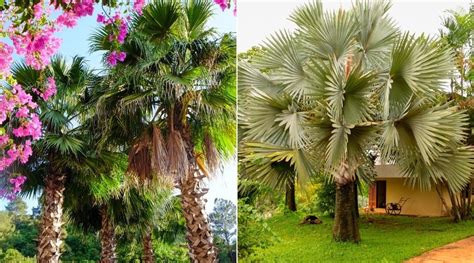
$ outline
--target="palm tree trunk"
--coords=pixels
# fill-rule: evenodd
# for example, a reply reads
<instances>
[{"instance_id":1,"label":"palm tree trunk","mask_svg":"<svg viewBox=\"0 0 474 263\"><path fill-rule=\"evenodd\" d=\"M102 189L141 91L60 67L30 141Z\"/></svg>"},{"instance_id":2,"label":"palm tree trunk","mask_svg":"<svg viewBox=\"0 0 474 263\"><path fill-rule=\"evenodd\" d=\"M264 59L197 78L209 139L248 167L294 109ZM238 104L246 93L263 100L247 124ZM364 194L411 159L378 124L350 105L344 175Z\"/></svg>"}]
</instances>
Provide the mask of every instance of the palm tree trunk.
<instances>
[{"instance_id":1,"label":"palm tree trunk","mask_svg":"<svg viewBox=\"0 0 474 263\"><path fill-rule=\"evenodd\" d=\"M457 199L455 195L452 191L448 189L448 191L451 203L451 211L453 218L454 222L458 222L461 221L461 215L460 213L458 204Z\"/></svg>"},{"instance_id":2,"label":"palm tree trunk","mask_svg":"<svg viewBox=\"0 0 474 263\"><path fill-rule=\"evenodd\" d=\"M358 180L354 181L354 203L355 213L357 220L360 217L359 212L359 208L358 204L359 206L358 199Z\"/></svg>"},{"instance_id":3,"label":"palm tree trunk","mask_svg":"<svg viewBox=\"0 0 474 263\"><path fill-rule=\"evenodd\" d=\"M471 182L468 183L467 196L468 194L467 199L467 209L466 207L467 213L467 218L469 218L471 217L471 213L472 197L472 187Z\"/></svg>"},{"instance_id":4,"label":"palm tree trunk","mask_svg":"<svg viewBox=\"0 0 474 263\"><path fill-rule=\"evenodd\" d=\"M217 251L213 243L211 231L204 208L204 201L202 200L202 196L207 193L207 189L202 189L200 184L204 176L197 167L194 159L191 158L189 174L178 182L178 186L181 192L181 199L183 212L186 222L188 246L191 262L196 263L211 263L216 262L217 255Z\"/></svg>"},{"instance_id":5,"label":"palm tree trunk","mask_svg":"<svg viewBox=\"0 0 474 263\"><path fill-rule=\"evenodd\" d=\"M44 207L41 222L41 230L38 239L38 262L42 263L58 262L61 254L61 248L62 240L61 236L62 228L63 203L64 199L63 193L65 188L65 175L50 174L45 177L44 200Z\"/></svg>"},{"instance_id":6,"label":"palm tree trunk","mask_svg":"<svg viewBox=\"0 0 474 263\"><path fill-rule=\"evenodd\" d=\"M355 204L354 183L353 182L343 185L336 185L336 199L335 218L333 230L333 238L337 241L358 243L360 240L360 236L356 213Z\"/></svg>"},{"instance_id":7,"label":"palm tree trunk","mask_svg":"<svg viewBox=\"0 0 474 263\"><path fill-rule=\"evenodd\" d=\"M443 206L448 213L450 212L449 206L448 206L446 201L442 194L442 184L437 184L435 188L439 197L441 201Z\"/></svg>"},{"instance_id":8,"label":"palm tree trunk","mask_svg":"<svg viewBox=\"0 0 474 263\"><path fill-rule=\"evenodd\" d=\"M289 210L294 212L297 211L295 196L295 184L294 180L290 180L287 182L286 189L286 204Z\"/></svg>"},{"instance_id":9,"label":"palm tree trunk","mask_svg":"<svg viewBox=\"0 0 474 263\"><path fill-rule=\"evenodd\" d=\"M356 212L355 199L355 186L353 173L350 172L348 165L344 163L335 177L336 185L336 199L335 216L333 230L333 238L335 241L359 243L360 239L360 236Z\"/></svg>"},{"instance_id":10,"label":"palm tree trunk","mask_svg":"<svg viewBox=\"0 0 474 263\"><path fill-rule=\"evenodd\" d=\"M114 226L109 216L107 206L102 206L100 210L101 220L100 240L101 244L101 256L100 263L112 263L117 262L116 251L116 246L115 231Z\"/></svg>"},{"instance_id":11,"label":"palm tree trunk","mask_svg":"<svg viewBox=\"0 0 474 263\"><path fill-rule=\"evenodd\" d=\"M155 262L153 250L152 241L152 233L151 228L147 228L146 232L143 237L143 262L146 263L151 263Z\"/></svg>"}]
</instances>

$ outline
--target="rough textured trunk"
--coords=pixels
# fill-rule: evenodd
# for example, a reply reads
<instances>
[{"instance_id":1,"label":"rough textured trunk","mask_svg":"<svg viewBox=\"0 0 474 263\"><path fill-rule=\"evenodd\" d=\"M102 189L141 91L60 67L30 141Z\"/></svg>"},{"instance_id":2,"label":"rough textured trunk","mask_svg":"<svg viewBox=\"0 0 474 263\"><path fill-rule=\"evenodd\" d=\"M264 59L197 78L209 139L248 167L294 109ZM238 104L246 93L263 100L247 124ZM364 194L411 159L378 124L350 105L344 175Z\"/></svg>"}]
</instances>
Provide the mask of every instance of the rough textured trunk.
<instances>
[{"instance_id":1,"label":"rough textured trunk","mask_svg":"<svg viewBox=\"0 0 474 263\"><path fill-rule=\"evenodd\" d=\"M209 263L216 262L217 255L217 251L213 243L211 231L205 211L205 204L201 197L206 194L208 190L201 188L201 182L204 177L199 170L194 161L191 162L189 174L178 182L178 186L181 191L181 199L183 212L186 222L188 246L191 262L196 263Z\"/></svg>"},{"instance_id":2,"label":"rough textured trunk","mask_svg":"<svg viewBox=\"0 0 474 263\"><path fill-rule=\"evenodd\" d=\"M288 181L286 187L286 204L289 210L294 212L297 211L295 196L295 182L293 181Z\"/></svg>"},{"instance_id":3,"label":"rough textured trunk","mask_svg":"<svg viewBox=\"0 0 474 263\"><path fill-rule=\"evenodd\" d=\"M181 195L182 212L185 218L187 232L186 236L188 243L188 254L192 263L212 263L217 262L217 249L213 243L213 239L211 230L205 210L205 201L203 197L209 190L201 187L202 181L205 176L199 169L195 155L192 134L190 126L183 122L183 118L186 114L181 112L183 108L180 102L172 107L170 115L168 119L168 124L171 128L171 132L179 131L181 135L187 160L186 174L177 174L176 181L176 186L180 189ZM170 153L170 147L167 152Z\"/></svg>"},{"instance_id":4,"label":"rough textured trunk","mask_svg":"<svg viewBox=\"0 0 474 263\"><path fill-rule=\"evenodd\" d=\"M333 230L333 237L335 241L359 243L360 239L360 236L356 212L355 199L355 171L349 167L347 163L343 162L334 177L336 184L336 199L335 216Z\"/></svg>"},{"instance_id":5,"label":"rough textured trunk","mask_svg":"<svg viewBox=\"0 0 474 263\"><path fill-rule=\"evenodd\" d=\"M345 185L336 185L336 202L335 217L333 231L333 236L334 240L338 241L347 242L353 242L358 243L360 240L360 236L356 212L355 213L354 201L355 197L354 192L355 190L354 183L350 183Z\"/></svg>"},{"instance_id":6,"label":"rough textured trunk","mask_svg":"<svg viewBox=\"0 0 474 263\"><path fill-rule=\"evenodd\" d=\"M45 180L43 212L41 222L41 230L38 239L38 262L49 262L59 262L61 251L60 252L62 241L62 226L63 204L64 199L63 194L65 187L65 175L51 174L46 176Z\"/></svg>"},{"instance_id":7,"label":"rough textured trunk","mask_svg":"<svg viewBox=\"0 0 474 263\"><path fill-rule=\"evenodd\" d=\"M100 210L101 218L100 242L101 244L101 256L100 263L112 263L117 262L116 249L115 229L113 224L109 216L106 206L102 206Z\"/></svg>"},{"instance_id":8,"label":"rough textured trunk","mask_svg":"<svg viewBox=\"0 0 474 263\"><path fill-rule=\"evenodd\" d=\"M151 228L148 228L146 232L143 237L143 262L146 263L154 263L155 261L153 252L152 241L152 233Z\"/></svg>"}]
</instances>

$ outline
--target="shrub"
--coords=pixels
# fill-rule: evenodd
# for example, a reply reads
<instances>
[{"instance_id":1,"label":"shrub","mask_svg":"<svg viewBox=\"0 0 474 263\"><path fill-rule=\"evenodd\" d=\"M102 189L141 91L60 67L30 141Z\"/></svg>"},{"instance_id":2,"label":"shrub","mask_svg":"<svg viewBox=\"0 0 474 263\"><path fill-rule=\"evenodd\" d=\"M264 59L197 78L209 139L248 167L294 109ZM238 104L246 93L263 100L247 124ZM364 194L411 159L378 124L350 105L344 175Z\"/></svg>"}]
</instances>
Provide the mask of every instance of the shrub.
<instances>
[{"instance_id":1,"label":"shrub","mask_svg":"<svg viewBox=\"0 0 474 263\"><path fill-rule=\"evenodd\" d=\"M321 184L321 186L317 192L316 206L318 211L319 211L325 215L330 215L328 216L334 217L335 213L336 188L334 183L328 180L323 180Z\"/></svg>"},{"instance_id":2,"label":"shrub","mask_svg":"<svg viewBox=\"0 0 474 263\"><path fill-rule=\"evenodd\" d=\"M247 257L253 253L254 253L256 248L265 248L272 244L275 236L265 221L261 213L260 213L252 206L246 203L246 201L242 199L238 201L238 221L239 225L238 230L238 239L239 237L238 246L238 254L240 259Z\"/></svg>"}]
</instances>

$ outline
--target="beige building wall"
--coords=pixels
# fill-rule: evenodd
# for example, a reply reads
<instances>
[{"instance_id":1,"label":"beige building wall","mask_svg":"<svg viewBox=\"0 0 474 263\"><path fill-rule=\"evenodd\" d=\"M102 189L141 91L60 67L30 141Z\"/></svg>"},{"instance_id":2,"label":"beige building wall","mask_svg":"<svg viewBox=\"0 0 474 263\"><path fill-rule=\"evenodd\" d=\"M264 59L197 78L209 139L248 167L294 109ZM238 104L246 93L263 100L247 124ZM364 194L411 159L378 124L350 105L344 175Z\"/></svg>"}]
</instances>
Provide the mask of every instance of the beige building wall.
<instances>
[{"instance_id":1,"label":"beige building wall","mask_svg":"<svg viewBox=\"0 0 474 263\"><path fill-rule=\"evenodd\" d=\"M397 166L395 165L377 165L376 170L377 174L376 181L386 181L386 203L395 202L399 202L401 197L409 199L402 208L401 214L407 215L430 216L444 216L448 215L448 212L442 204L440 197L434 188L429 191L422 191L417 188L413 188L409 185L404 183L406 179L402 177ZM442 194L448 206L451 205L448 193L446 189L443 189ZM472 181L472 185L474 188L474 178Z\"/></svg>"},{"instance_id":2,"label":"beige building wall","mask_svg":"<svg viewBox=\"0 0 474 263\"><path fill-rule=\"evenodd\" d=\"M377 179L380 180L386 180L387 184L386 195L387 203L395 202L394 203L399 201L401 197L405 198L409 198L402 208L401 214L408 215L437 216L443 216L446 212L438 195L435 189L433 189L430 191L421 191L416 188L414 189L410 186L404 184L405 179L401 178L388 178L384 179ZM446 198L450 198L446 194ZM449 203L449 199L445 200Z\"/></svg>"}]
</instances>

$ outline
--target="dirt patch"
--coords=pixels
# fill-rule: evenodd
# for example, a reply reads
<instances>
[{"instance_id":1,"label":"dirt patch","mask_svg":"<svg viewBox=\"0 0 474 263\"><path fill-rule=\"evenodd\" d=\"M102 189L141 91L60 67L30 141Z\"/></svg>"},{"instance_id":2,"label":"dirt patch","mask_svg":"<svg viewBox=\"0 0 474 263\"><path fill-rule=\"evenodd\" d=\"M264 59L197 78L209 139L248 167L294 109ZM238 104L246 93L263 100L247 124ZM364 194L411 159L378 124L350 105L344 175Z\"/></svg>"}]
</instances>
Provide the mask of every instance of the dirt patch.
<instances>
[{"instance_id":1,"label":"dirt patch","mask_svg":"<svg viewBox=\"0 0 474 263\"><path fill-rule=\"evenodd\" d=\"M406 263L463 263L474 263L474 237L470 237L444 246L427 252L419 256L406 261Z\"/></svg>"}]
</instances>

